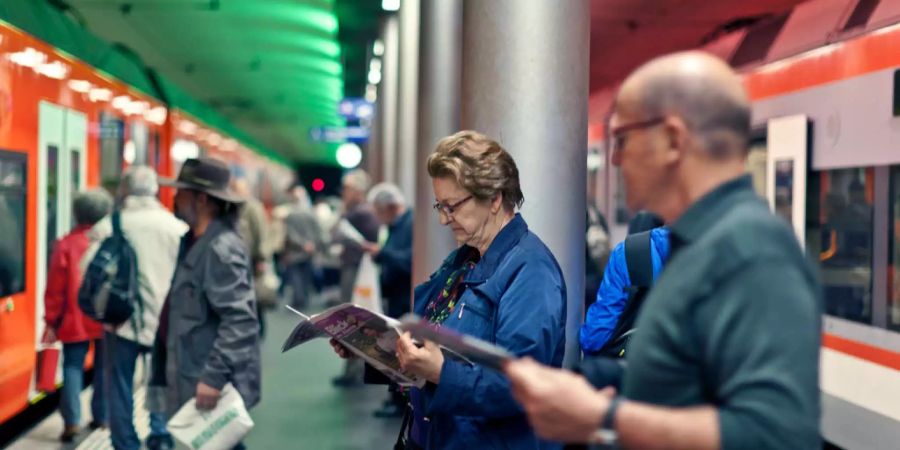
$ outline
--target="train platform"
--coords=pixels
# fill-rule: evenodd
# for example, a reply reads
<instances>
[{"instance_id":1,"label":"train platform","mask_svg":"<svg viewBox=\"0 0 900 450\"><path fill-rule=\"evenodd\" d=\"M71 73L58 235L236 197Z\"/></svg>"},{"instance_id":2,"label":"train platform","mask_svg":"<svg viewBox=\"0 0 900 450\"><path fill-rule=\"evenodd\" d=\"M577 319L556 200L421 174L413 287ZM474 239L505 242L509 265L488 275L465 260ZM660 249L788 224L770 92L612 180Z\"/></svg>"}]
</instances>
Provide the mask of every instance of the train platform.
<instances>
[{"instance_id":1,"label":"train platform","mask_svg":"<svg viewBox=\"0 0 900 450\"><path fill-rule=\"evenodd\" d=\"M267 313L267 335L262 345L263 376L262 383L262 401L250 413L256 424L244 442L249 449L271 449L284 448L338 450L357 450L393 447L400 425L400 419L375 418L372 414L387 397L387 389L382 386L365 386L346 388L335 388L330 380L341 373L344 363L334 354L326 340L319 340L281 354L281 345L295 324L295 316L287 311L277 310ZM62 444L58 439L64 426L59 412L55 412L10 445L8 450L104 450L112 448L107 429L85 430L72 444ZM144 388L135 392L135 427L142 440L149 432L148 413L144 407ZM82 411L88 416L91 387L82 393ZM141 378L140 368L135 378Z\"/></svg>"}]
</instances>

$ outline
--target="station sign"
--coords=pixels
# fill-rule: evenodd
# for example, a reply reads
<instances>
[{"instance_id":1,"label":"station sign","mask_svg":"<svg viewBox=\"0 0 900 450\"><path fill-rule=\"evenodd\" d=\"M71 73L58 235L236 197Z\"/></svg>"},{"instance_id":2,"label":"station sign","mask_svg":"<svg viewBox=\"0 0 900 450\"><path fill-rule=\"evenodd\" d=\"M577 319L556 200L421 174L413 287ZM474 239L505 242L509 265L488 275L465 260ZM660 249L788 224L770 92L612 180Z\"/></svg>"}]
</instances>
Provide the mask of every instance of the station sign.
<instances>
[{"instance_id":1,"label":"station sign","mask_svg":"<svg viewBox=\"0 0 900 450\"><path fill-rule=\"evenodd\" d=\"M334 126L321 126L311 128L309 134L312 140L320 142L337 143L351 142L360 143L364 143L370 138L370 131L368 127L354 126L348 126L344 127Z\"/></svg>"}]
</instances>

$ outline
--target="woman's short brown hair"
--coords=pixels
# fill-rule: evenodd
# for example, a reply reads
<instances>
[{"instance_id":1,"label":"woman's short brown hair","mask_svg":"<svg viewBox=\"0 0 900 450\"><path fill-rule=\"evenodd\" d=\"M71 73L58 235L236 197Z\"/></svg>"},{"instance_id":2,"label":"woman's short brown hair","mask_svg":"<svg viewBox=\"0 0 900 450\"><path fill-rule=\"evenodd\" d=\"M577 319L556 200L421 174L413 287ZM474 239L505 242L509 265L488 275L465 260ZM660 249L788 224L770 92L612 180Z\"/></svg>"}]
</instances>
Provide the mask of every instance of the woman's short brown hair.
<instances>
[{"instance_id":1,"label":"woman's short brown hair","mask_svg":"<svg viewBox=\"0 0 900 450\"><path fill-rule=\"evenodd\" d=\"M495 141L478 132L465 130L444 138L439 141L434 152L428 157L427 164L428 173L433 178L448 177L453 179L476 198L482 200L490 200L498 193L502 194L502 203L505 209L513 212L525 202L520 186L518 169L511 155Z\"/></svg>"}]
</instances>

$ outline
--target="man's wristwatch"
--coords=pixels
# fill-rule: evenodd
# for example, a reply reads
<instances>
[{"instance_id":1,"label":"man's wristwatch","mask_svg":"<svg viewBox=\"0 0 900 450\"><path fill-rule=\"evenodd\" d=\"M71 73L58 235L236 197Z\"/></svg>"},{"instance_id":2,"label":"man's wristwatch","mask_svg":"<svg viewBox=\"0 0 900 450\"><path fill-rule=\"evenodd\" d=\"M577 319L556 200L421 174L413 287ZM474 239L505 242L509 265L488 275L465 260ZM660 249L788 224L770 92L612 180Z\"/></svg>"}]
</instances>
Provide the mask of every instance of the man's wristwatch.
<instances>
[{"instance_id":1,"label":"man's wristwatch","mask_svg":"<svg viewBox=\"0 0 900 450\"><path fill-rule=\"evenodd\" d=\"M592 444L616 444L618 440L618 436L615 427L615 419L618 408L622 400L622 396L615 396L611 401L603 418L600 428L594 432L589 443Z\"/></svg>"}]
</instances>

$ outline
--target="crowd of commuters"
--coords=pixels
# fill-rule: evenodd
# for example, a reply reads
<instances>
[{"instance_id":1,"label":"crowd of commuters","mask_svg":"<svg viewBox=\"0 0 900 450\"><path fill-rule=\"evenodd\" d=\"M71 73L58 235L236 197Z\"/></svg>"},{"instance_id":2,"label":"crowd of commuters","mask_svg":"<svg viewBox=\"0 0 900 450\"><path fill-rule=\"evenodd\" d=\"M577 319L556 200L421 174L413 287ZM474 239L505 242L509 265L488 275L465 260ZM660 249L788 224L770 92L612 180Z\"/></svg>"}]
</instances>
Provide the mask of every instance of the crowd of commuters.
<instances>
[{"instance_id":1,"label":"crowd of commuters","mask_svg":"<svg viewBox=\"0 0 900 450\"><path fill-rule=\"evenodd\" d=\"M81 421L76 398L82 384L80 368L91 342L99 354L96 382L109 384L109 399L95 389L91 427L109 425L116 449L140 448L132 422L134 365L140 354L152 353L148 404L152 413L148 449L173 447L164 422L191 397L202 410L215 407L224 385L231 382L250 408L260 401L260 333L263 315L253 285L275 264L281 277L287 304L307 309L322 283L322 261L337 247L338 302L350 302L361 260L367 253L380 268L380 284L388 316L399 317L410 310L434 324L499 345L516 356L501 372L446 356L436 344L401 335L394 350L404 371L427 381L421 388L394 387L381 415L404 417L396 449L555 449L567 444L596 444L648 449L819 448L818 360L821 310L819 284L792 232L754 192L744 167L750 130L749 103L739 78L722 60L691 51L658 58L638 68L621 86L609 121L609 150L624 179L629 210L638 211L628 239L609 251L609 230L599 210L587 208L587 314L578 339L585 358L573 371L562 369L567 312L566 283L558 262L518 211L525 200L516 162L500 143L475 131L462 131L441 140L426 161L438 216L458 244L426 282L412 289L412 210L398 187L384 183L372 187L368 174L358 169L343 175L340 208L313 203L302 186L290 189L290 202L272 211L273 229L242 179L233 180L226 164L206 157L186 161L177 179L159 182L177 188L174 216L158 204L156 173L143 166L125 172L115 207L122 215L122 227L139 257L141 299L140 326L103 327L79 314L75 300L81 267L109 231L110 200L97 190L75 198L76 228L56 245L51 262L44 341L63 340L66 385L62 410L66 425L63 439L71 439ZM347 360L345 372L333 381L339 387L381 381L336 340L333 350ZM348 225L362 238L347 236Z\"/></svg>"}]
</instances>

